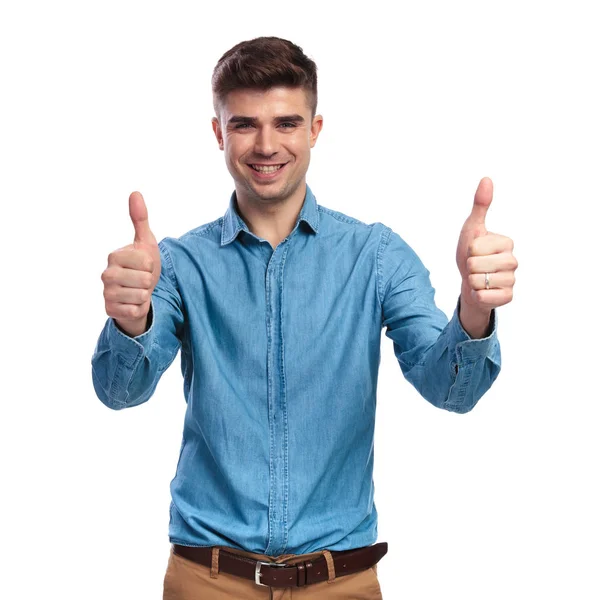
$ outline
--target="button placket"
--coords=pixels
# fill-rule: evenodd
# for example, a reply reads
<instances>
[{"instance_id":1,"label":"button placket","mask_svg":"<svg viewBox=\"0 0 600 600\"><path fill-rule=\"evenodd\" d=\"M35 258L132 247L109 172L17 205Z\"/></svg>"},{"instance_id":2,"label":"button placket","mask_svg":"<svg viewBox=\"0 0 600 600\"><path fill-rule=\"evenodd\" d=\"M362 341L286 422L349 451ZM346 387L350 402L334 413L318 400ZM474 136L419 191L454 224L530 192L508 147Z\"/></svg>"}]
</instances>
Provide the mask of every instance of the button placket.
<instances>
[{"instance_id":1,"label":"button placket","mask_svg":"<svg viewBox=\"0 0 600 600\"><path fill-rule=\"evenodd\" d=\"M283 552L287 543L287 491L288 487L287 450L287 413L284 382L282 380L283 366L283 344L281 314L283 264L287 247L285 239L273 252L267 267L266 278L266 319L268 339L267 354L268 404L270 437L269 518L269 531L268 544L264 554L277 555Z\"/></svg>"}]
</instances>

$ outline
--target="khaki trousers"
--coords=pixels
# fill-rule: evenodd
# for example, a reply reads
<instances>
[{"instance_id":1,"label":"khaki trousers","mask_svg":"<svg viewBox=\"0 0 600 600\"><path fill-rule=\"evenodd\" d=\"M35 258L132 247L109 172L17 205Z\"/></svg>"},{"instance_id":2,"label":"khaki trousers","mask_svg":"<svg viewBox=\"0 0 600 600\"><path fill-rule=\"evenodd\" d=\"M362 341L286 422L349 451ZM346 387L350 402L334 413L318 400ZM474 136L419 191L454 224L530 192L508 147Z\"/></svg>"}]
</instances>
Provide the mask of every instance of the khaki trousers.
<instances>
[{"instance_id":1,"label":"khaki trousers","mask_svg":"<svg viewBox=\"0 0 600 600\"><path fill-rule=\"evenodd\" d=\"M218 553L213 553L213 569L174 554L171 546L164 582L163 600L382 600L382 595L377 575L377 565L357 573L336 577L333 573L329 573L330 580L308 585L303 587L275 588L260 586L250 580L218 571ZM316 558L324 554L327 559L328 551L297 555L290 554L271 557L226 547L227 551L258 560L291 563Z\"/></svg>"}]
</instances>

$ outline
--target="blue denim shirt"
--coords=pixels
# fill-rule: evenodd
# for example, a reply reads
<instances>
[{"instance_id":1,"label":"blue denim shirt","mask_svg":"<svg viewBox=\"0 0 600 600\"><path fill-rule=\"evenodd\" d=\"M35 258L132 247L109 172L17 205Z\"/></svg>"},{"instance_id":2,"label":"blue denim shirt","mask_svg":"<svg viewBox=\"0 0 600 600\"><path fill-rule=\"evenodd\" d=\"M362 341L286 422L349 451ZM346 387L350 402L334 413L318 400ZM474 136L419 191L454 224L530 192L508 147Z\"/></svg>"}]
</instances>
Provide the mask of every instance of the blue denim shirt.
<instances>
[{"instance_id":1,"label":"blue denim shirt","mask_svg":"<svg viewBox=\"0 0 600 600\"><path fill-rule=\"evenodd\" d=\"M235 191L225 216L176 238L165 237L160 243L162 273L151 299L151 326L144 334L129 338L109 317L100 335L92 359L93 386L100 400L113 410L133 407L150 399L161 376L180 351L186 406L181 452L171 487L169 538L172 543L193 546L224 545L269 555L347 549L369 545L377 540L377 516L372 475L377 384L382 328L392 341L402 373L424 398L437 407L460 413L470 411L500 373L500 350L496 332L496 310L492 311L492 335L473 341L458 322L458 302L451 320L436 306L428 271L403 238L381 223L367 224L319 205L309 187L294 230L273 250L269 242L252 234L237 212Z\"/></svg>"}]
</instances>

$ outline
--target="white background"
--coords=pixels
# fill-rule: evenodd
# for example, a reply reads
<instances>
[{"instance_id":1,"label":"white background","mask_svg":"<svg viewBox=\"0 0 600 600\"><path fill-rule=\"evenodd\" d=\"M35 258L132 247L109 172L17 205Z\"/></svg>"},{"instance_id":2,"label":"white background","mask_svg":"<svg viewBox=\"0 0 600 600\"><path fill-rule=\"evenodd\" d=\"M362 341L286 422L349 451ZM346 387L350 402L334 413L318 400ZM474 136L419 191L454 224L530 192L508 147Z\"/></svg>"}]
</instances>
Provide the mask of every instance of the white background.
<instances>
[{"instance_id":1,"label":"white background","mask_svg":"<svg viewBox=\"0 0 600 600\"><path fill-rule=\"evenodd\" d=\"M378 570L385 600L600 598L600 494L598 490L599 429L597 289L597 223L599 147L598 22L590 2L300 2L296 3L216 2L68 2L4 2L0 11L0 191L4 273L1 298L3 319L1 448L3 483L1 515L2 593L3 598L126 599L160 600L169 547L167 535L169 492L180 444L185 406L179 357L163 377L152 400L132 410L110 411L95 397L89 361L106 318L100 278L109 252L134 240L127 199L133 189L144 193L156 239L176 236L224 214L233 185L212 133L211 72L219 57L235 43L265 34L294 40L317 63L323 131L314 151L307 179L319 203L367 222L381 221L398 231L415 249L431 273L438 306L451 317L461 286L454 251L480 177L491 176L496 191L487 219L488 230L513 238L519 263L513 303L498 309L503 368L498 380L471 413L460 416L433 408L403 379L389 340L384 336L376 431L376 504L380 515L379 539L391 545Z\"/></svg>"}]
</instances>

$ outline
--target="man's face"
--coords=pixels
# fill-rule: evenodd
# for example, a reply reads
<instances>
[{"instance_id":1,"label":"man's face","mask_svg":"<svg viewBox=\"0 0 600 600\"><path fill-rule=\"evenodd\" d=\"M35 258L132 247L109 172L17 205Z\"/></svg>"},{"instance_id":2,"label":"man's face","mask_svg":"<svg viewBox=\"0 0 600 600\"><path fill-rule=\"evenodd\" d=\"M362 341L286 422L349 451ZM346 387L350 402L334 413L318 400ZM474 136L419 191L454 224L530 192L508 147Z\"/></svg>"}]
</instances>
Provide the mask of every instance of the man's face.
<instances>
[{"instance_id":1,"label":"man's face","mask_svg":"<svg viewBox=\"0 0 600 600\"><path fill-rule=\"evenodd\" d=\"M235 182L237 195L251 201L273 203L282 201L290 197L304 181L310 160L310 150L315 144L322 125L322 117L318 115L311 119L311 111L307 101L307 94L302 88L274 87L265 91L246 89L232 91L226 97L221 107L219 118L213 118L213 127L220 149L224 150L227 167Z\"/></svg>"}]
</instances>

